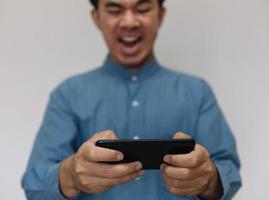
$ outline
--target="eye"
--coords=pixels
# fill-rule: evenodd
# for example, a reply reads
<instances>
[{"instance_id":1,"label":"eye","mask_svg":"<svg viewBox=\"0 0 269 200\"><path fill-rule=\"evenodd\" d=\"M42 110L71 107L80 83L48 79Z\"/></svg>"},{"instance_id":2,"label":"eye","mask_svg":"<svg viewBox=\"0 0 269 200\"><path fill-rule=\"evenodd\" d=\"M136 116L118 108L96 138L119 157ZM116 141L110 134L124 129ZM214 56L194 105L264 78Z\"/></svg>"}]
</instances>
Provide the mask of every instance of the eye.
<instances>
[{"instance_id":1,"label":"eye","mask_svg":"<svg viewBox=\"0 0 269 200\"><path fill-rule=\"evenodd\" d=\"M137 7L137 12L142 13L140 14L146 13L152 10L152 9L151 5L147 4L142 4Z\"/></svg>"},{"instance_id":2,"label":"eye","mask_svg":"<svg viewBox=\"0 0 269 200\"><path fill-rule=\"evenodd\" d=\"M120 7L116 6L111 6L107 8L107 12L114 15L120 14L122 10Z\"/></svg>"},{"instance_id":3,"label":"eye","mask_svg":"<svg viewBox=\"0 0 269 200\"><path fill-rule=\"evenodd\" d=\"M115 15L120 13L121 11L118 9L112 9L107 11L109 12L107 13L114 14Z\"/></svg>"}]
</instances>

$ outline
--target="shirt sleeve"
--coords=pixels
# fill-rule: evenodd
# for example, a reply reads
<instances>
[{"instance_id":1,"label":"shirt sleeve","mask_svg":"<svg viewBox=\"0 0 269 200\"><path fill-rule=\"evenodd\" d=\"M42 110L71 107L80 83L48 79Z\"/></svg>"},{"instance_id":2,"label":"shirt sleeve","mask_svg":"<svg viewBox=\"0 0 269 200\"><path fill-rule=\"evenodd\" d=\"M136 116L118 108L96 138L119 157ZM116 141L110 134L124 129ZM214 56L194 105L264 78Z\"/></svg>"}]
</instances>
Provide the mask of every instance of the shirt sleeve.
<instances>
[{"instance_id":1,"label":"shirt sleeve","mask_svg":"<svg viewBox=\"0 0 269 200\"><path fill-rule=\"evenodd\" d=\"M219 173L221 180L223 188L223 194L220 200L228 200L232 198L240 187L241 186L240 167L240 163L238 155L236 150L236 146L235 139L220 109L218 105L215 97L211 89L207 83L203 82L203 98L200 110L199 118L194 136L196 140L196 142L204 146L210 152L211 158L215 164Z\"/></svg>"},{"instance_id":2,"label":"shirt sleeve","mask_svg":"<svg viewBox=\"0 0 269 200\"><path fill-rule=\"evenodd\" d=\"M69 108L68 100L68 85L66 81L52 92L45 114L42 124L36 137L26 171L23 176L22 181L22 185L28 200L46 200L50 199L57 200L63 200L67 199L61 193L59 186L59 169L61 162L75 152L74 142L78 131L75 118L72 115ZM78 196L72 199L79 198L79 194Z\"/></svg>"}]
</instances>

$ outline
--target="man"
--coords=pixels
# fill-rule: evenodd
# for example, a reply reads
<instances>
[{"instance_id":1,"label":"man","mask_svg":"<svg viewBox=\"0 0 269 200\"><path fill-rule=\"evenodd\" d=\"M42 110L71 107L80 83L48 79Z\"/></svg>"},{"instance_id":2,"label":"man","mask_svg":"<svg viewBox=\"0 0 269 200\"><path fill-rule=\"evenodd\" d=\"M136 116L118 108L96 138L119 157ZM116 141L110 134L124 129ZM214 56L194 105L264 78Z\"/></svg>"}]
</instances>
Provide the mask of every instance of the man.
<instances>
[{"instance_id":1,"label":"man","mask_svg":"<svg viewBox=\"0 0 269 200\"><path fill-rule=\"evenodd\" d=\"M22 183L28 199L48 200L75 199L103 200L108 199L163 199L167 200L200 199L231 199L240 186L239 162L235 146L235 141L218 106L213 94L209 87L203 80L181 73L171 71L159 65L154 56L153 46L166 12L162 0L92 0L91 3L95 6L92 12L92 18L103 35L109 50L109 54L103 66L92 71L69 79L64 82L53 91L46 112L43 123L37 136L27 169L23 178ZM100 139L139 138L178 138L193 137L197 143L194 151L184 155L166 155L160 170L143 171L141 163L137 162L125 164L107 164L98 161L114 161L121 160L123 156L120 152L95 146L95 142Z\"/></svg>"}]
</instances>

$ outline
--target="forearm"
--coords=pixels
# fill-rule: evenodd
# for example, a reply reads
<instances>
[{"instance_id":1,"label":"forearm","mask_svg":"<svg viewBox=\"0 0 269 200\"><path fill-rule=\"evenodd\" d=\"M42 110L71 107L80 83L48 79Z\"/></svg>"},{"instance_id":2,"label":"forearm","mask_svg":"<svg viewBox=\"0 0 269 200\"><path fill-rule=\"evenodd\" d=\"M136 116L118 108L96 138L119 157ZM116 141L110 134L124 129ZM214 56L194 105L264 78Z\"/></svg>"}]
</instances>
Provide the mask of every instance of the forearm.
<instances>
[{"instance_id":1,"label":"forearm","mask_svg":"<svg viewBox=\"0 0 269 200\"><path fill-rule=\"evenodd\" d=\"M58 162L58 164L39 166L33 166L33 168L29 169L23 178L22 182L22 186L24 189L28 200L46 200L50 199L57 200L66 200L66 199L61 193L59 187L59 169L60 165ZM39 173L38 178L37 176L37 172ZM45 175L42 177L43 173Z\"/></svg>"}]
</instances>

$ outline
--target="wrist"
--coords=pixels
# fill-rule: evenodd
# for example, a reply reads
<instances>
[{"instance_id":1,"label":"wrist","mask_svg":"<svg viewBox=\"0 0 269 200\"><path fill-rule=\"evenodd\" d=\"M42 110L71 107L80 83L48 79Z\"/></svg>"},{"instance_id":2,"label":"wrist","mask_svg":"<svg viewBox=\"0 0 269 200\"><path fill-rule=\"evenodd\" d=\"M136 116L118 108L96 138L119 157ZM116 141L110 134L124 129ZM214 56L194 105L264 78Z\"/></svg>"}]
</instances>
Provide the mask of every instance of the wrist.
<instances>
[{"instance_id":1,"label":"wrist","mask_svg":"<svg viewBox=\"0 0 269 200\"><path fill-rule=\"evenodd\" d=\"M71 164L73 157L73 155L63 161L60 167L59 178L60 189L62 194L66 197L70 198L75 196L79 194L80 191L76 188L75 183L74 177L71 171Z\"/></svg>"},{"instance_id":2,"label":"wrist","mask_svg":"<svg viewBox=\"0 0 269 200\"><path fill-rule=\"evenodd\" d=\"M204 200L215 200L221 198L223 194L223 188L221 180L217 169L214 164L215 171L210 181L207 189L198 196Z\"/></svg>"}]
</instances>

